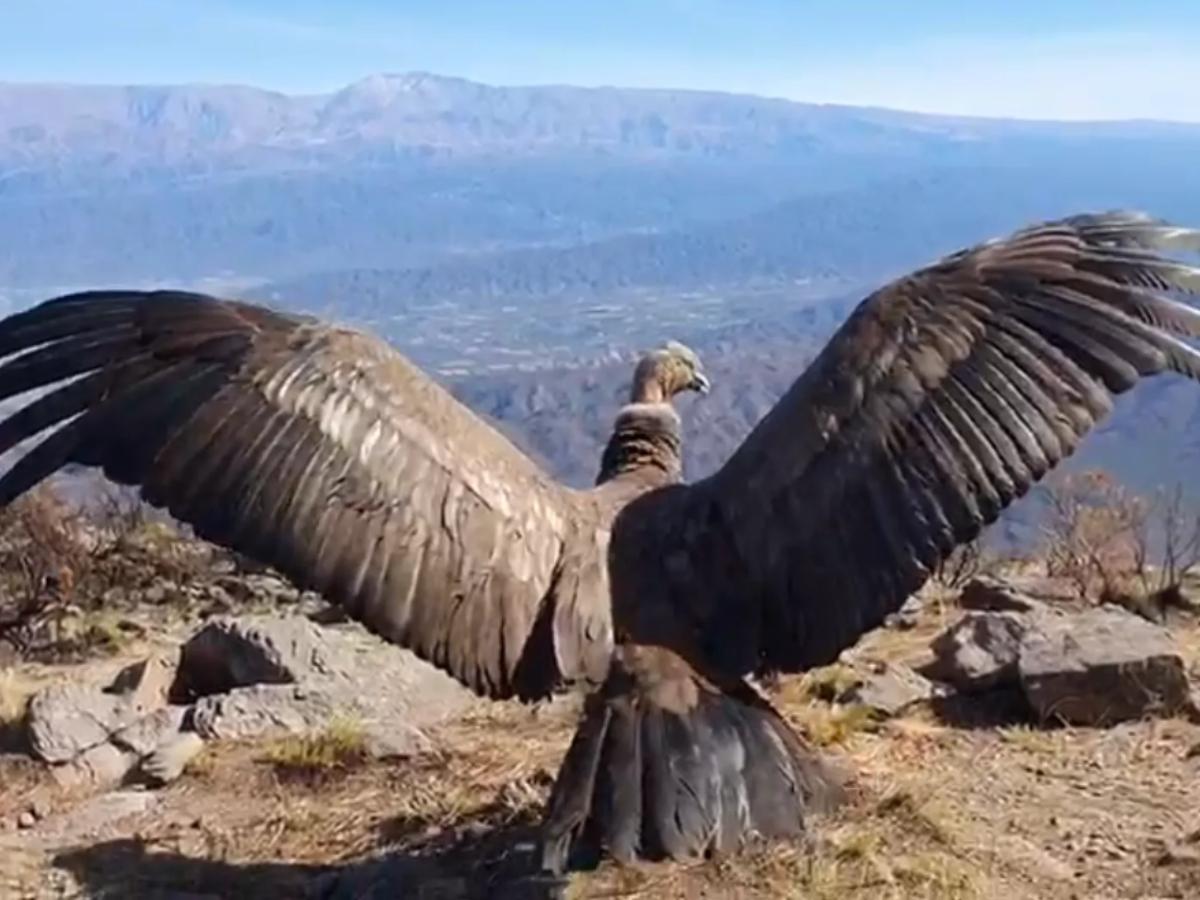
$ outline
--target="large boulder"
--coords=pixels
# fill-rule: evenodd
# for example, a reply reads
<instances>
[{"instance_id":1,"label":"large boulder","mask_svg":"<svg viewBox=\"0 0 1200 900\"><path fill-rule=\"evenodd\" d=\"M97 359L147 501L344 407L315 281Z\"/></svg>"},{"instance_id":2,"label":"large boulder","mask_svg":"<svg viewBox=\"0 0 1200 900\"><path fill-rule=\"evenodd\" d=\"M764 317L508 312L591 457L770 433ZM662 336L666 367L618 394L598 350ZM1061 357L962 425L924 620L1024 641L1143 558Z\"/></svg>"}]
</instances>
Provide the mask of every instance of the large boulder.
<instances>
[{"instance_id":1,"label":"large boulder","mask_svg":"<svg viewBox=\"0 0 1200 900\"><path fill-rule=\"evenodd\" d=\"M36 756L50 763L62 763L73 759L88 750L109 740L111 736L166 706L169 686L174 676L176 654L169 653L154 656L126 668L106 688L74 683L52 685L36 693L29 703L27 724L30 746Z\"/></svg>"},{"instance_id":2,"label":"large boulder","mask_svg":"<svg viewBox=\"0 0 1200 900\"><path fill-rule=\"evenodd\" d=\"M934 660L924 671L967 692L1019 687L1034 715L1041 719L1085 725L1104 725L1150 715L1196 714L1196 703L1189 685L1185 664L1168 630L1115 605L1072 610L1042 602L1027 591L996 579L979 579L963 593L964 605L974 607L933 640Z\"/></svg>"},{"instance_id":3,"label":"large boulder","mask_svg":"<svg viewBox=\"0 0 1200 900\"><path fill-rule=\"evenodd\" d=\"M203 697L250 685L295 683L312 676L326 676L334 670L334 663L320 628L305 618L298 616L286 617L246 616L215 619L203 627L182 646L180 664L172 693L179 697Z\"/></svg>"},{"instance_id":4,"label":"large boulder","mask_svg":"<svg viewBox=\"0 0 1200 900\"><path fill-rule=\"evenodd\" d=\"M1043 720L1057 720L1080 725L1105 725L1150 715L1172 715L1182 712L1194 712L1186 668L1169 631L1119 607L1105 606L1066 617L1043 618L1025 632L1021 642L1018 668L1021 686L1036 714Z\"/></svg>"},{"instance_id":5,"label":"large boulder","mask_svg":"<svg viewBox=\"0 0 1200 900\"><path fill-rule=\"evenodd\" d=\"M374 746L391 748L398 753L411 752L426 746L419 730L462 711L474 701L474 695L449 676L401 648L386 643L356 625L319 626L304 617L249 616L211 621L184 645L175 691L201 697L194 703L191 723L196 732L205 738L222 739L315 731L337 718L349 718L361 726Z\"/></svg>"},{"instance_id":6,"label":"large boulder","mask_svg":"<svg viewBox=\"0 0 1200 900\"><path fill-rule=\"evenodd\" d=\"M59 763L71 760L90 748L106 742L112 733L135 722L141 713L119 695L108 693L86 685L69 683L49 686L33 696L28 707L28 731L30 747L35 755L48 762Z\"/></svg>"}]
</instances>

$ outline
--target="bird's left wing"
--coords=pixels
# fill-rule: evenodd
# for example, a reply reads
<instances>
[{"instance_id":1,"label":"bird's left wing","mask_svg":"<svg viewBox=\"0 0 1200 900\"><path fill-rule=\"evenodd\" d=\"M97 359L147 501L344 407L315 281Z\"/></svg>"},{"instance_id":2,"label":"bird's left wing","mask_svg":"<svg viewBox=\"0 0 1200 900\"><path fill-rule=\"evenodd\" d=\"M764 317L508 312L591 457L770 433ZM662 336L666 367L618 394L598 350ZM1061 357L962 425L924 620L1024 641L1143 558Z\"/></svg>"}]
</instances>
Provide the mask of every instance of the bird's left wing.
<instances>
[{"instance_id":1,"label":"bird's left wing","mask_svg":"<svg viewBox=\"0 0 1200 900\"><path fill-rule=\"evenodd\" d=\"M795 669L826 663L901 604L955 546L973 537L1066 456L1110 408L1113 396L1132 388L1139 378L1169 371L1200 379L1200 313L1165 294L1200 289L1200 271L1150 252L1165 249L1200 250L1200 234L1130 213L1110 213L1046 223L959 253L883 287L861 304L797 381L716 474L670 496L643 504L671 597L672 614L652 613L660 620L688 621L706 656L726 670Z\"/></svg>"}]
</instances>

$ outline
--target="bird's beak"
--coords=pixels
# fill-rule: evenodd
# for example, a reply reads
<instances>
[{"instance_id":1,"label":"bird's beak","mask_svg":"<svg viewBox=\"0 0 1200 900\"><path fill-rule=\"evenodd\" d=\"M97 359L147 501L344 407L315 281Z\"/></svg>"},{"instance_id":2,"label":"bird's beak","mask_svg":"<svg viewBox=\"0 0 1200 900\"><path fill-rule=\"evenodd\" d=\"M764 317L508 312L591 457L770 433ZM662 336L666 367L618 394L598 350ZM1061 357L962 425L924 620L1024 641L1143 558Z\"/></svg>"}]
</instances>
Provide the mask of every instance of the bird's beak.
<instances>
[{"instance_id":1,"label":"bird's beak","mask_svg":"<svg viewBox=\"0 0 1200 900\"><path fill-rule=\"evenodd\" d=\"M702 372L696 372L688 387L702 395L706 395L710 389L710 383L707 377Z\"/></svg>"}]
</instances>

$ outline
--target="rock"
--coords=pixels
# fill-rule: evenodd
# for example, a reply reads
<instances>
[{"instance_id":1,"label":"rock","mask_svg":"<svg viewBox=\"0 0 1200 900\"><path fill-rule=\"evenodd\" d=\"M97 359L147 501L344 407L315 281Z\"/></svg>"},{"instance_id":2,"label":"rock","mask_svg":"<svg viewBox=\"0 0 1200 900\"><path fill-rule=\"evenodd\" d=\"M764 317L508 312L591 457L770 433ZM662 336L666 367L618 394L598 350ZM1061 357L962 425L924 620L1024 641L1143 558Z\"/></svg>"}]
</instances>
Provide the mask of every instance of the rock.
<instances>
[{"instance_id":1,"label":"rock","mask_svg":"<svg viewBox=\"0 0 1200 900\"><path fill-rule=\"evenodd\" d=\"M1071 616L1042 618L1022 636L1019 655L1019 676L1024 693L1038 716L1044 720L1055 719L1078 725L1105 725L1153 714L1171 715L1188 709L1191 701L1184 663L1168 631L1116 606L1104 606Z\"/></svg>"},{"instance_id":2,"label":"rock","mask_svg":"<svg viewBox=\"0 0 1200 900\"><path fill-rule=\"evenodd\" d=\"M205 739L242 738L269 734L302 733L322 728L338 717L348 717L359 723L382 755L407 755L424 749L428 743L419 729L459 712L475 701L472 694L448 676L401 648L386 643L357 625L322 627L302 617L249 616L210 623L184 645L177 687L203 695L193 707L192 728ZM220 686L216 693L206 693L214 685Z\"/></svg>"},{"instance_id":3,"label":"rock","mask_svg":"<svg viewBox=\"0 0 1200 900\"><path fill-rule=\"evenodd\" d=\"M155 749L178 733L188 712L188 707L173 705L162 708L115 732L110 739L113 744L122 749L133 753L140 758L152 753Z\"/></svg>"},{"instance_id":4,"label":"rock","mask_svg":"<svg viewBox=\"0 0 1200 900\"><path fill-rule=\"evenodd\" d=\"M18 815L17 824L19 829L26 830L34 827L37 821L35 815L30 810L25 810Z\"/></svg>"},{"instance_id":5,"label":"rock","mask_svg":"<svg viewBox=\"0 0 1200 900\"><path fill-rule=\"evenodd\" d=\"M128 702L143 711L151 711L166 706L180 660L180 651L176 649L155 654L122 670L106 692L123 695Z\"/></svg>"},{"instance_id":6,"label":"rock","mask_svg":"<svg viewBox=\"0 0 1200 900\"><path fill-rule=\"evenodd\" d=\"M1155 856L1154 864L1158 866L1189 866L1200 867L1200 849L1179 844L1174 844L1168 846Z\"/></svg>"},{"instance_id":7,"label":"rock","mask_svg":"<svg viewBox=\"0 0 1200 900\"><path fill-rule=\"evenodd\" d=\"M47 762L60 763L73 759L89 749L107 742L113 734L129 727L148 714L164 707L175 673L177 653L157 654L122 670L107 688L70 683L50 686L38 692L30 701L27 723L29 741L34 754Z\"/></svg>"},{"instance_id":8,"label":"rock","mask_svg":"<svg viewBox=\"0 0 1200 900\"><path fill-rule=\"evenodd\" d=\"M325 643L317 626L302 617L279 618L248 616L239 618L223 618L210 622L183 645L175 692L191 696L205 696L252 685L294 683L313 675L328 675L332 667L325 651Z\"/></svg>"},{"instance_id":9,"label":"rock","mask_svg":"<svg viewBox=\"0 0 1200 900\"><path fill-rule=\"evenodd\" d=\"M196 732L180 732L159 745L156 749L142 760L140 767L143 774L150 780L158 784L165 784L178 778L183 772L188 763L204 749L204 739Z\"/></svg>"},{"instance_id":10,"label":"rock","mask_svg":"<svg viewBox=\"0 0 1200 900\"><path fill-rule=\"evenodd\" d=\"M143 712L120 695L107 693L96 688L77 684L61 684L47 687L36 693L30 702L28 714L28 732L30 745L35 755L48 762L57 763L69 761L91 748L105 743L113 732L133 723Z\"/></svg>"},{"instance_id":11,"label":"rock","mask_svg":"<svg viewBox=\"0 0 1200 900\"><path fill-rule=\"evenodd\" d=\"M255 685L200 699L193 708L192 723L199 736L205 739L242 739L267 735L302 734L318 731L341 717L361 724L367 740L368 753L380 758L412 755L429 749L428 739L399 712L378 707L361 689L348 693L345 685L332 682L316 684L310 682L303 685Z\"/></svg>"},{"instance_id":12,"label":"rock","mask_svg":"<svg viewBox=\"0 0 1200 900\"><path fill-rule=\"evenodd\" d=\"M294 684L263 684L237 688L227 692L202 698L193 706L192 727L205 740L234 740L273 734L299 734L318 728L336 717L340 711L337 702L327 691Z\"/></svg>"},{"instance_id":13,"label":"rock","mask_svg":"<svg viewBox=\"0 0 1200 900\"><path fill-rule=\"evenodd\" d=\"M838 702L860 704L886 716L897 715L918 702L927 701L942 692L931 681L904 665L877 662L870 665L872 670L863 674L861 680L847 689L837 698Z\"/></svg>"},{"instance_id":14,"label":"rock","mask_svg":"<svg viewBox=\"0 0 1200 900\"><path fill-rule=\"evenodd\" d=\"M899 610L885 617L884 626L898 630L910 630L917 625L925 606L924 599L915 594L909 596Z\"/></svg>"},{"instance_id":15,"label":"rock","mask_svg":"<svg viewBox=\"0 0 1200 900\"><path fill-rule=\"evenodd\" d=\"M1022 637L1029 626L1029 619L1021 614L1009 612L969 612L935 638L931 645L935 658L926 671L936 679L947 682L964 691L980 691L1015 682L1018 677L1018 662Z\"/></svg>"},{"instance_id":16,"label":"rock","mask_svg":"<svg viewBox=\"0 0 1200 900\"><path fill-rule=\"evenodd\" d=\"M381 728L377 727L367 727L364 741L366 754L372 759L385 760L405 758L421 753L427 752L433 747L428 737L416 728Z\"/></svg>"},{"instance_id":17,"label":"rock","mask_svg":"<svg viewBox=\"0 0 1200 900\"><path fill-rule=\"evenodd\" d=\"M62 787L74 787L83 785L100 786L109 786L121 783L137 764L137 754L124 750L109 742L105 742L90 748L67 763L54 767L51 771L56 782Z\"/></svg>"},{"instance_id":18,"label":"rock","mask_svg":"<svg viewBox=\"0 0 1200 900\"><path fill-rule=\"evenodd\" d=\"M1038 613L1046 609L1046 604L1022 590L1009 581L991 576L977 576L965 585L958 599L959 606L966 610L994 612Z\"/></svg>"}]
</instances>

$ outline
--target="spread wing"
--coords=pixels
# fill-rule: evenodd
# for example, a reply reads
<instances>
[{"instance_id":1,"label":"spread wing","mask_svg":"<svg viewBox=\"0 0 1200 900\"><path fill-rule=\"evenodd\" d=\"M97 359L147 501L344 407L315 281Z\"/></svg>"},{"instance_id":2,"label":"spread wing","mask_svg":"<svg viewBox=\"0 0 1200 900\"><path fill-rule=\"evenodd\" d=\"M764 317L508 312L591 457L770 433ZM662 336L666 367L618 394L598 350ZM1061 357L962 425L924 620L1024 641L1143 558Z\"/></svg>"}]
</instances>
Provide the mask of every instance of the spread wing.
<instances>
[{"instance_id":1,"label":"spread wing","mask_svg":"<svg viewBox=\"0 0 1200 900\"><path fill-rule=\"evenodd\" d=\"M236 302L177 292L95 292L65 296L0 321L0 400L42 387L41 395L0 422L0 453L55 427L0 480L2 505L68 462L100 467L115 481L140 485L145 499L193 526L203 536L276 566L300 584L318 590L387 639L406 646L484 694L496 696L544 694L559 679L589 676L591 667L606 665L611 639L607 591L570 541L587 518L576 495L547 478L528 458L380 339Z\"/></svg>"},{"instance_id":2,"label":"spread wing","mask_svg":"<svg viewBox=\"0 0 1200 900\"><path fill-rule=\"evenodd\" d=\"M682 545L687 566L675 565L674 608L691 607L711 659L723 655L725 667L797 669L826 663L902 603L957 544L969 540L1064 458L1110 409L1113 396L1132 388L1140 378L1170 371L1200 379L1200 313L1163 293L1200 289L1200 271L1153 254L1154 249L1200 249L1200 232L1178 229L1136 214L1112 213L1047 223L965 251L887 285L862 303L811 365L718 472L687 490L656 527Z\"/></svg>"}]
</instances>

